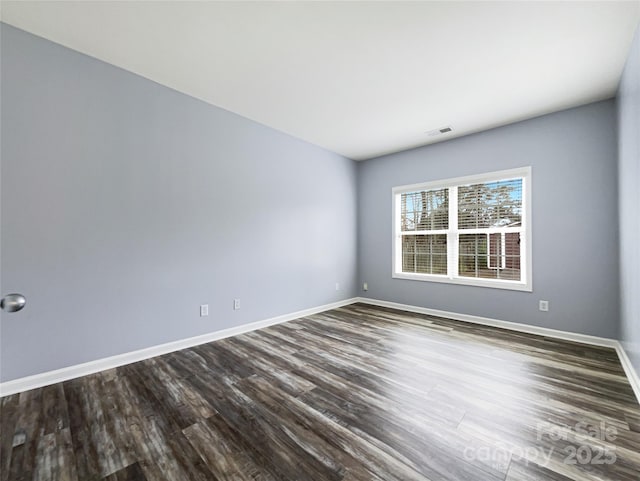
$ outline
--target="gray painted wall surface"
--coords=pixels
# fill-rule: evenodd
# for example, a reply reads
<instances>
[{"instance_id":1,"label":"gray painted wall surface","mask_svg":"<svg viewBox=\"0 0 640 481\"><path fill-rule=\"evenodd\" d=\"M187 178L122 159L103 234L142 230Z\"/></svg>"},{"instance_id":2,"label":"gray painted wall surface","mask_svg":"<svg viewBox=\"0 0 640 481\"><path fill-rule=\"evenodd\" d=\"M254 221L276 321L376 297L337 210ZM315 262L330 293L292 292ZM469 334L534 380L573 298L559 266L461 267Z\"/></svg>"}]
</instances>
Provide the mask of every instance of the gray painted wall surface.
<instances>
[{"instance_id":1,"label":"gray painted wall surface","mask_svg":"<svg viewBox=\"0 0 640 481\"><path fill-rule=\"evenodd\" d=\"M636 32L618 92L618 128L619 182L620 244L621 291L621 340L637 372L640 373L640 27Z\"/></svg>"},{"instance_id":2,"label":"gray painted wall surface","mask_svg":"<svg viewBox=\"0 0 640 481\"><path fill-rule=\"evenodd\" d=\"M601 336L619 337L619 287L615 110L612 100L585 106L458 139L355 164L347 159L1 23L2 38L1 252L2 292L22 291L30 300L24 312L0 315L0 380L4 381L238 325L358 295ZM391 279L391 190L393 186L524 166L533 166L534 293ZM638 131L640 123L638 36L620 89L619 124L623 324L623 340L639 355L638 288ZM549 314L536 310L539 298L552 302ZM209 303L211 316L200 319L197 308L203 303ZM241 310L232 311L233 298L241 298ZM369 282L369 292L358 292L362 281Z\"/></svg>"},{"instance_id":3,"label":"gray painted wall surface","mask_svg":"<svg viewBox=\"0 0 640 481\"><path fill-rule=\"evenodd\" d=\"M2 24L2 148L2 261L2 292L24 292L29 305L20 313L1 315L1 381L8 380L226 328L352 297L356 292L356 168L354 162L109 65ZM199 318L199 304L209 303L210 317ZM233 298L241 298L241 310L233 311Z\"/></svg>"},{"instance_id":4,"label":"gray painted wall surface","mask_svg":"<svg viewBox=\"0 0 640 481\"><path fill-rule=\"evenodd\" d=\"M368 282L369 290L364 295L373 298L593 335L618 338L619 308L617 191L615 109L614 101L605 101L545 116L473 135L364 162L358 165L359 209L358 257L360 282ZM392 279L392 187L402 185L513 168L532 165L533 226L533 293L397 279ZM550 312L538 312L539 299L550 300Z\"/></svg>"}]
</instances>

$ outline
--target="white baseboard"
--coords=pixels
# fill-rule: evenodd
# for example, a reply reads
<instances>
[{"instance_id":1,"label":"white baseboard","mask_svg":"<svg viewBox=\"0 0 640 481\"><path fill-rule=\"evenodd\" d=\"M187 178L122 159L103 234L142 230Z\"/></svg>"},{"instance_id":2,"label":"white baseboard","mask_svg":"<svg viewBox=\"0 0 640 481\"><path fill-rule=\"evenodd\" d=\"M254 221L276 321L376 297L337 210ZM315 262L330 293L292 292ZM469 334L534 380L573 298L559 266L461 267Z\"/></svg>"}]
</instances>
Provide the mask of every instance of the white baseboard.
<instances>
[{"instance_id":1,"label":"white baseboard","mask_svg":"<svg viewBox=\"0 0 640 481\"><path fill-rule=\"evenodd\" d=\"M471 323L500 328L516 331L561 339L593 345L615 348L619 341L612 339L575 333L508 321L433 309L368 298L358 298L358 302L423 314L463 321Z\"/></svg>"},{"instance_id":2,"label":"white baseboard","mask_svg":"<svg viewBox=\"0 0 640 481\"><path fill-rule=\"evenodd\" d=\"M358 297L316 307L239 326L118 355L5 382L0 384L0 397L6 396L76 378L172 352L244 333L344 306L358 302L371 305L430 315L516 331L615 349L636 397L640 404L640 380L625 351L619 341L612 339L575 333L501 320L427 308L387 301Z\"/></svg>"},{"instance_id":3,"label":"white baseboard","mask_svg":"<svg viewBox=\"0 0 640 481\"><path fill-rule=\"evenodd\" d=\"M6 396L76 378L154 357L172 352L244 333L333 309L355 303L357 298L352 298L271 318L197 336L105 358L59 369L0 383L0 397Z\"/></svg>"},{"instance_id":4,"label":"white baseboard","mask_svg":"<svg viewBox=\"0 0 640 481\"><path fill-rule=\"evenodd\" d=\"M631 362L622 344L618 342L616 349L620 361L629 381L639 403L640 403L640 378L637 372Z\"/></svg>"},{"instance_id":5,"label":"white baseboard","mask_svg":"<svg viewBox=\"0 0 640 481\"><path fill-rule=\"evenodd\" d=\"M385 307L412 312L457 320L515 331L565 340L603 347L609 347L615 349L627 377L639 403L640 403L640 380L623 347L618 340L607 338L576 333L548 328L501 320L471 315L433 309L387 301L360 297L357 302L376 306Z\"/></svg>"}]
</instances>

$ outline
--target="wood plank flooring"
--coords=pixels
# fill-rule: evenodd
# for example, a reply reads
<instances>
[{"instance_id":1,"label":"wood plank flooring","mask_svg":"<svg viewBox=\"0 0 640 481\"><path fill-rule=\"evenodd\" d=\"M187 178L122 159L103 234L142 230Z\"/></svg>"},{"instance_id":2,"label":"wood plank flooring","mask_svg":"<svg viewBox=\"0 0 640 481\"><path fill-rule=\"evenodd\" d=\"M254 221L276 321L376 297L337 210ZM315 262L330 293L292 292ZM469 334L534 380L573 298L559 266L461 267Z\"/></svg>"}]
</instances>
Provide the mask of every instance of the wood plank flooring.
<instances>
[{"instance_id":1,"label":"wood plank flooring","mask_svg":"<svg viewBox=\"0 0 640 481\"><path fill-rule=\"evenodd\" d=\"M286 480L371 481L453 480L476 481L593 480L638 481L640 477L640 407L613 350L366 305L358 304L1 399L0 480L157 481L243 480L262 481Z\"/></svg>"}]
</instances>

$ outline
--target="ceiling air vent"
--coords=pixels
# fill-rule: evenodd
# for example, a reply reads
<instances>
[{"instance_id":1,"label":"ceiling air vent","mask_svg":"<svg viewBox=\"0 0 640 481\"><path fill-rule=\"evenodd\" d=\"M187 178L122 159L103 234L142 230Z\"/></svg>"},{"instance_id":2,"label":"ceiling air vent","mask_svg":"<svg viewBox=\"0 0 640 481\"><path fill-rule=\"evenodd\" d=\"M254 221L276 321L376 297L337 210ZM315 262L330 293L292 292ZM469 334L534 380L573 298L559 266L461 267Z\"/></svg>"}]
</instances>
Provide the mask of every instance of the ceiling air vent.
<instances>
[{"instance_id":1,"label":"ceiling air vent","mask_svg":"<svg viewBox=\"0 0 640 481\"><path fill-rule=\"evenodd\" d=\"M433 130L426 132L428 136L435 136L445 134L451 132L452 132L452 127L448 126L442 128Z\"/></svg>"}]
</instances>

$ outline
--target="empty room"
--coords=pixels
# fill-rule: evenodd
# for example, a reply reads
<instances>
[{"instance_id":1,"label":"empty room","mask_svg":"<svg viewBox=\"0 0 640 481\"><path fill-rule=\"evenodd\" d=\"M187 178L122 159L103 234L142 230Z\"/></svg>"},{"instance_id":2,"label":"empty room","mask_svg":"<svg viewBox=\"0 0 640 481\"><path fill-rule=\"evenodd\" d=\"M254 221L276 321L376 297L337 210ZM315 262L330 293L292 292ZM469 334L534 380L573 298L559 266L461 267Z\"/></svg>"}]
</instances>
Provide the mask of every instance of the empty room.
<instances>
[{"instance_id":1,"label":"empty room","mask_svg":"<svg viewBox=\"0 0 640 481\"><path fill-rule=\"evenodd\" d=\"M640 1L0 1L0 481L640 481Z\"/></svg>"}]
</instances>

